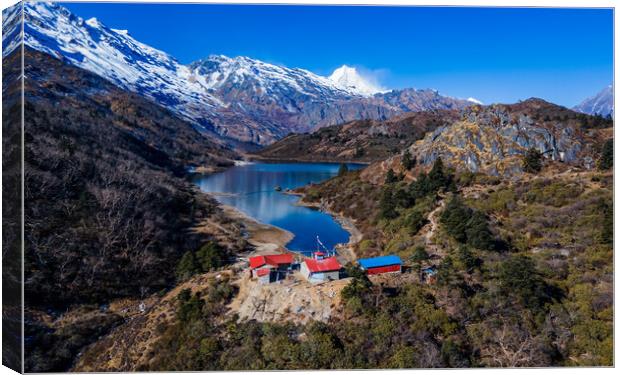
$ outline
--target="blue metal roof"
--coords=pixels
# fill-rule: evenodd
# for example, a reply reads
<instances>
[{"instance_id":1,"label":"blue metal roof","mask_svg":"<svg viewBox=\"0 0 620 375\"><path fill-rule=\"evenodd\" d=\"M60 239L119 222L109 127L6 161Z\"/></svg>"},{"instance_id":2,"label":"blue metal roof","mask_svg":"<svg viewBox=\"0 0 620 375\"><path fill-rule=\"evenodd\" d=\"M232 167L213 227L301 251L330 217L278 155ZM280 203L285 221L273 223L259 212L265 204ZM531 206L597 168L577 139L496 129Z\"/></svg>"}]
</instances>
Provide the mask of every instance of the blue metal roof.
<instances>
[{"instance_id":1,"label":"blue metal roof","mask_svg":"<svg viewBox=\"0 0 620 375\"><path fill-rule=\"evenodd\" d=\"M377 257L373 258L359 259L358 262L362 268L366 269L370 268L387 266L394 265L400 265L402 264L401 260L398 256L394 255L388 255L386 256Z\"/></svg>"}]
</instances>

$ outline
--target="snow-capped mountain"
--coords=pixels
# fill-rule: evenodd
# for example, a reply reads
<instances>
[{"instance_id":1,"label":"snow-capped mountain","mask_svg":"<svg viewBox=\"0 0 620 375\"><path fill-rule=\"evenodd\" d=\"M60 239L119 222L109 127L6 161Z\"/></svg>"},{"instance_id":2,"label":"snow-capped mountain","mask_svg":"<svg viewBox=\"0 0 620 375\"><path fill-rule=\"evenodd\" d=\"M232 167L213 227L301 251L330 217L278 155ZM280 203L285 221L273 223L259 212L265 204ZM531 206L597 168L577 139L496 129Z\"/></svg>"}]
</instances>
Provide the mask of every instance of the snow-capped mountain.
<instances>
[{"instance_id":1,"label":"snow-capped mountain","mask_svg":"<svg viewBox=\"0 0 620 375\"><path fill-rule=\"evenodd\" d=\"M207 59L196 61L190 65L191 71L203 85L209 89L217 90L224 88L228 85L248 86L258 92L262 90L271 95L277 95L280 91L295 90L302 94L315 97L350 96L359 94L354 90L338 85L330 80L303 69L282 67L246 57L231 58L223 55L211 55Z\"/></svg>"},{"instance_id":2,"label":"snow-capped mountain","mask_svg":"<svg viewBox=\"0 0 620 375\"><path fill-rule=\"evenodd\" d=\"M190 70L171 56L136 40L125 30L117 30L106 27L95 18L85 20L73 14L65 8L55 3L27 2L24 6L24 41L25 45L61 59L86 70L93 72L123 88L139 93L170 108L192 120L206 109L214 109L222 104L217 98L209 94L199 82L189 79ZM9 54L13 50L5 49L2 56Z\"/></svg>"},{"instance_id":3,"label":"snow-capped mountain","mask_svg":"<svg viewBox=\"0 0 620 375\"><path fill-rule=\"evenodd\" d=\"M572 109L584 113L593 115L598 114L604 116L611 114L613 117L614 109L614 98L613 85L609 85L602 90L594 96L586 99Z\"/></svg>"},{"instance_id":4,"label":"snow-capped mountain","mask_svg":"<svg viewBox=\"0 0 620 375\"><path fill-rule=\"evenodd\" d=\"M24 7L24 42L26 46L49 54L66 62L97 74L124 89L138 93L175 112L203 131L214 132L226 138L259 144L267 144L292 132L307 132L319 126L330 125L361 118L381 119L401 112L431 108L462 107L468 105L467 101L445 97L432 96L432 103L419 102L429 96L422 90L417 94L409 88L406 96L398 95L398 91L382 94L375 94L381 90L362 78L353 68L342 66L329 77L323 77L303 69L279 66L246 57L230 57L214 55L187 65L182 64L172 56L136 40L128 31L109 28L95 18L84 20L58 4L41 2L25 2ZM3 39L6 43L3 52L4 58L19 45L19 38L15 38L21 26L20 22L6 22L19 16L20 7L14 7L12 13L3 14ZM396 103L394 97L407 97L406 102Z\"/></svg>"},{"instance_id":5,"label":"snow-capped mountain","mask_svg":"<svg viewBox=\"0 0 620 375\"><path fill-rule=\"evenodd\" d=\"M360 95L369 96L385 91L373 84L363 77L357 72L356 68L343 65L335 70L329 77L329 80L333 82L340 87L359 93Z\"/></svg>"}]
</instances>

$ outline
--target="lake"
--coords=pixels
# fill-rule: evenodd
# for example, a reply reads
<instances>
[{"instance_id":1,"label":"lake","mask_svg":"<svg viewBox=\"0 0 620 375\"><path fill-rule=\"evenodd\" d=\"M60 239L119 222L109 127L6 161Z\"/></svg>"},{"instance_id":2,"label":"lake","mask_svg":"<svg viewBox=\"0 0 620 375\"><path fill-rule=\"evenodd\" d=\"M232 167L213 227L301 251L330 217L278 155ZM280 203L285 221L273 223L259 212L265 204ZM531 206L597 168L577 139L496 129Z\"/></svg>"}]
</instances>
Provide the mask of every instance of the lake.
<instances>
[{"instance_id":1,"label":"lake","mask_svg":"<svg viewBox=\"0 0 620 375\"><path fill-rule=\"evenodd\" d=\"M296 205L300 197L284 193L285 189L294 189L308 184L321 182L337 175L340 164L328 163L253 163L231 167L223 172L210 175L195 175L193 180L204 192L213 193L218 201L235 208L260 222L276 226L293 233L294 237L286 246L290 250L304 252L315 250L317 235L328 249L332 249L336 244L348 242L350 236L333 217L316 209ZM350 170L364 168L362 164L347 164ZM278 185L284 191L275 191Z\"/></svg>"}]
</instances>

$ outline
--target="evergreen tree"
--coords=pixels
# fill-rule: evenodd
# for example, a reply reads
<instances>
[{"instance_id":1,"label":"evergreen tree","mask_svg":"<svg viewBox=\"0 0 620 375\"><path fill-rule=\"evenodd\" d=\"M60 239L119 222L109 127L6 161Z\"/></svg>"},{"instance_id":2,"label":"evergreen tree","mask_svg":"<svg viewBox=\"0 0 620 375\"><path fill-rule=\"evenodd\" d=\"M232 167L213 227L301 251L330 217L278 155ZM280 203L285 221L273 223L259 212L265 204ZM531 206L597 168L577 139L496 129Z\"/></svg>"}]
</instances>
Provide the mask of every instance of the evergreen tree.
<instances>
[{"instance_id":1,"label":"evergreen tree","mask_svg":"<svg viewBox=\"0 0 620 375\"><path fill-rule=\"evenodd\" d=\"M488 225L488 219L482 212L474 210L466 206L458 196L454 196L448 203L440 218L440 222L444 227L447 233L460 243L467 244L475 248L487 250L494 250L495 240Z\"/></svg>"},{"instance_id":2,"label":"evergreen tree","mask_svg":"<svg viewBox=\"0 0 620 375\"><path fill-rule=\"evenodd\" d=\"M395 192L394 197L398 206L403 208L407 208L411 207L415 204L415 200L411 195L407 189L401 187L397 187Z\"/></svg>"},{"instance_id":3,"label":"evergreen tree","mask_svg":"<svg viewBox=\"0 0 620 375\"><path fill-rule=\"evenodd\" d=\"M417 180L412 182L409 187L409 193L412 198L417 199L425 197L431 190L430 182L426 173L421 171L417 178Z\"/></svg>"},{"instance_id":4,"label":"evergreen tree","mask_svg":"<svg viewBox=\"0 0 620 375\"><path fill-rule=\"evenodd\" d=\"M458 252L458 260L464 268L466 272L471 273L474 268L478 267L480 260L475 257L468 246L460 246Z\"/></svg>"},{"instance_id":5,"label":"evergreen tree","mask_svg":"<svg viewBox=\"0 0 620 375\"><path fill-rule=\"evenodd\" d=\"M407 218L407 225L411 234L415 234L419 232L420 230L428 221L424 215L418 211L413 211Z\"/></svg>"},{"instance_id":6,"label":"evergreen tree","mask_svg":"<svg viewBox=\"0 0 620 375\"><path fill-rule=\"evenodd\" d=\"M613 245L613 234L614 230L613 225L613 205L608 203L602 203L603 222L601 236L601 242L604 244Z\"/></svg>"},{"instance_id":7,"label":"evergreen tree","mask_svg":"<svg viewBox=\"0 0 620 375\"><path fill-rule=\"evenodd\" d=\"M444 171L444 167L442 159L438 157L435 162L431 170L428 175L430 186L434 192L438 191L442 188L448 187L449 181Z\"/></svg>"},{"instance_id":8,"label":"evergreen tree","mask_svg":"<svg viewBox=\"0 0 620 375\"><path fill-rule=\"evenodd\" d=\"M414 167L416 163L416 159L412 157L412 156L409 151L409 149L406 149L402 157L402 165L405 170L410 170Z\"/></svg>"},{"instance_id":9,"label":"evergreen tree","mask_svg":"<svg viewBox=\"0 0 620 375\"><path fill-rule=\"evenodd\" d=\"M182 257L177 266L176 271L177 278L182 281L189 279L192 276L200 272L200 266L197 261L192 251L187 251Z\"/></svg>"},{"instance_id":10,"label":"evergreen tree","mask_svg":"<svg viewBox=\"0 0 620 375\"><path fill-rule=\"evenodd\" d=\"M196 259L200 267L202 272L207 272L211 270L216 269L222 266L225 262L226 258L226 254L224 249L223 249L213 242L209 242L202 246L196 253Z\"/></svg>"},{"instance_id":11,"label":"evergreen tree","mask_svg":"<svg viewBox=\"0 0 620 375\"><path fill-rule=\"evenodd\" d=\"M489 250L493 249L494 242L494 238L488 226L488 219L481 211L474 211L467 223L466 235L468 244L475 248Z\"/></svg>"},{"instance_id":12,"label":"evergreen tree","mask_svg":"<svg viewBox=\"0 0 620 375\"><path fill-rule=\"evenodd\" d=\"M349 171L348 167L345 163L341 163L338 171L338 175L339 177L343 176Z\"/></svg>"},{"instance_id":13,"label":"evergreen tree","mask_svg":"<svg viewBox=\"0 0 620 375\"><path fill-rule=\"evenodd\" d=\"M390 185L386 185L383 190L381 198L379 204L380 213L380 217L386 219L390 220L399 216L396 210L396 205L394 197L393 189Z\"/></svg>"},{"instance_id":14,"label":"evergreen tree","mask_svg":"<svg viewBox=\"0 0 620 375\"><path fill-rule=\"evenodd\" d=\"M524 171L530 173L539 173L542 169L542 155L539 151L534 148L530 148L526 153L523 158L522 162Z\"/></svg>"},{"instance_id":15,"label":"evergreen tree","mask_svg":"<svg viewBox=\"0 0 620 375\"><path fill-rule=\"evenodd\" d=\"M610 170L613 166L613 161L614 157L613 152L613 138L607 140L604 145L599 161L598 168L600 170Z\"/></svg>"},{"instance_id":16,"label":"evergreen tree","mask_svg":"<svg viewBox=\"0 0 620 375\"><path fill-rule=\"evenodd\" d=\"M441 224L443 224L448 234L455 238L458 242L465 243L467 240L467 230L468 228L467 223L472 214L472 210L466 206L458 196L454 196L448 203L441 215L440 220Z\"/></svg>"},{"instance_id":17,"label":"evergreen tree","mask_svg":"<svg viewBox=\"0 0 620 375\"><path fill-rule=\"evenodd\" d=\"M389 169L387 173L386 172L385 184L390 184L394 183L398 181L398 178L395 173L392 169Z\"/></svg>"},{"instance_id":18,"label":"evergreen tree","mask_svg":"<svg viewBox=\"0 0 620 375\"><path fill-rule=\"evenodd\" d=\"M507 296L517 296L519 302L528 308L537 309L541 308L545 302L549 300L546 291L547 287L543 278L536 268L534 261L529 257L521 255L511 257L502 263L499 270L499 283L501 291Z\"/></svg>"}]
</instances>

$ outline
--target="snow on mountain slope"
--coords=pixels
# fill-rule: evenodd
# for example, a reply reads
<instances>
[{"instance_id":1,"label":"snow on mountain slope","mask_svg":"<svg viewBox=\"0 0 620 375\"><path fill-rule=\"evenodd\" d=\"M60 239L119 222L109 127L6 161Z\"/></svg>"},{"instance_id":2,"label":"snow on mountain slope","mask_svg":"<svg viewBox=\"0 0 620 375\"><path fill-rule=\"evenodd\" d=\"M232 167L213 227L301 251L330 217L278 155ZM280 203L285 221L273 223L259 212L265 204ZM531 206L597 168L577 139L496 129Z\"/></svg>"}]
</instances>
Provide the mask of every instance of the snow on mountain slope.
<instances>
[{"instance_id":1,"label":"snow on mountain slope","mask_svg":"<svg viewBox=\"0 0 620 375\"><path fill-rule=\"evenodd\" d=\"M108 28L95 18L85 20L74 15L65 8L55 3L34 2L24 4L24 43L28 46L65 60L72 64L100 75L121 87L141 94L172 109L190 119L195 119L196 114L207 108L214 108L221 105L220 101L209 93L196 81L188 79L190 72L188 68L169 55L140 42L126 32Z\"/></svg>"},{"instance_id":2,"label":"snow on mountain slope","mask_svg":"<svg viewBox=\"0 0 620 375\"><path fill-rule=\"evenodd\" d=\"M335 70L329 77L329 80L335 83L340 87L350 90L364 96L370 96L385 91L371 83L357 72L356 68L344 65Z\"/></svg>"},{"instance_id":3,"label":"snow on mountain slope","mask_svg":"<svg viewBox=\"0 0 620 375\"><path fill-rule=\"evenodd\" d=\"M175 112L203 131L216 133L223 138L259 144L268 144L292 132L308 132L320 126L331 125L361 118L383 119L403 112L436 109L465 107L468 102L435 94L431 95L427 90L406 89L377 94L381 90L359 75L355 69L344 66L338 69L329 78L320 76L303 69L282 67L246 57L230 57L215 55L188 65L182 64L170 55L147 45L133 38L128 31L108 28L95 18L84 20L58 4L41 2L26 2L24 6L24 43L29 47L49 54L66 62L97 74L122 88L138 93ZM3 56L8 56L19 44L19 7L3 16Z\"/></svg>"},{"instance_id":4,"label":"snow on mountain slope","mask_svg":"<svg viewBox=\"0 0 620 375\"><path fill-rule=\"evenodd\" d=\"M614 98L613 85L609 85L594 96L586 99L578 105L573 108L575 110L583 113L590 114L599 114L606 117L610 113L613 117L614 109Z\"/></svg>"},{"instance_id":5,"label":"snow on mountain slope","mask_svg":"<svg viewBox=\"0 0 620 375\"><path fill-rule=\"evenodd\" d=\"M2 10L2 35L3 57L9 54L21 45L22 38L20 37L21 30L22 2Z\"/></svg>"},{"instance_id":6,"label":"snow on mountain slope","mask_svg":"<svg viewBox=\"0 0 620 375\"><path fill-rule=\"evenodd\" d=\"M357 94L353 91L340 87L324 77L319 76L306 70L295 68L294 69L270 64L246 57L231 58L223 55L211 55L207 59L196 61L189 66L191 70L206 87L216 90L222 88L229 83L242 85L249 80L256 90L263 90L268 94L275 94L283 90L294 90L305 95L318 97L325 96L351 96Z\"/></svg>"}]
</instances>

